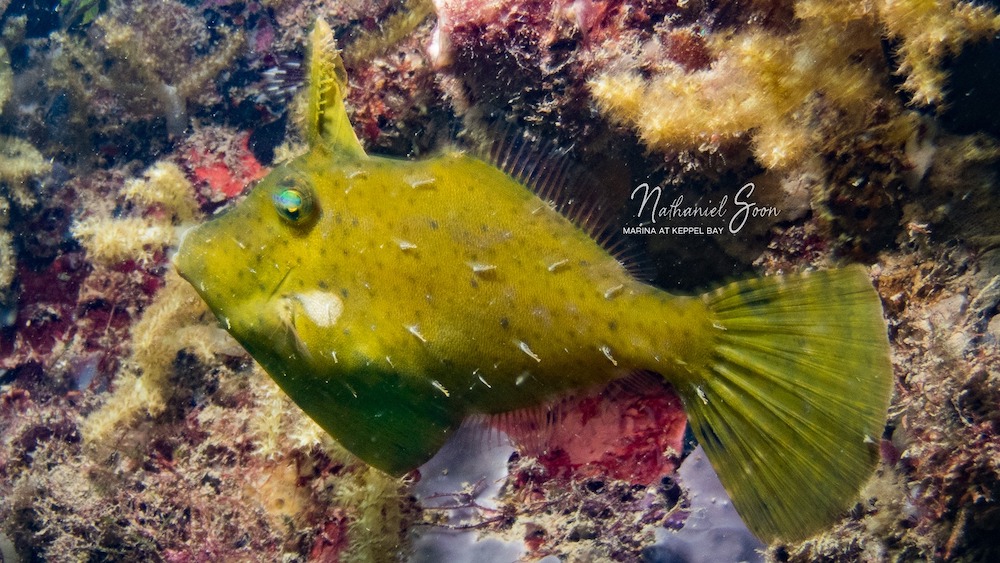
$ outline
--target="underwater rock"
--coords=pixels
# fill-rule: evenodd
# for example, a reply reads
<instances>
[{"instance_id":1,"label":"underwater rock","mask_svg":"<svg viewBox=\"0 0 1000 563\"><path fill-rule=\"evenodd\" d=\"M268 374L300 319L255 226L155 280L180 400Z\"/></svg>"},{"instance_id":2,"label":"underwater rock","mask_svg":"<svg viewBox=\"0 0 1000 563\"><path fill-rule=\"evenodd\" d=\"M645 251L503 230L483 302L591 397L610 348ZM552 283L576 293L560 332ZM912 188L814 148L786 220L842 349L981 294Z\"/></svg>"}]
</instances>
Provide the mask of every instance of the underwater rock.
<instances>
[{"instance_id":1,"label":"underwater rock","mask_svg":"<svg viewBox=\"0 0 1000 563\"><path fill-rule=\"evenodd\" d=\"M722 561L738 561L753 562L763 560L758 552L765 546L753 536L739 517L700 446L689 454L678 470L678 476L691 502L684 509L689 513L681 530L671 531L662 528L657 531L657 543L643 552L646 561L673 561L689 563L708 563Z\"/></svg>"},{"instance_id":2,"label":"underwater rock","mask_svg":"<svg viewBox=\"0 0 1000 563\"><path fill-rule=\"evenodd\" d=\"M598 405L600 433L617 437L615 423L637 421L628 405L648 416L607 457L584 438L594 427L571 422L557 434L548 459L523 446L486 449L486 471L458 471L472 451L464 441L406 480L392 480L359 464L298 411L170 277L168 260L178 230L223 208L264 171L246 145L262 124L295 111L258 104L262 73L282 59L296 60L317 13L332 20L356 85L348 102L361 139L376 150L398 156L429 153L463 121L476 135L496 115L575 150L614 194L627 193L642 181L682 189L687 198L709 197L764 174L770 195L788 194L792 203L748 241L648 240L660 281L704 289L749 268L774 273L826 266L852 256L870 262L888 318L896 380L892 414L881 444L882 465L853 510L818 538L767 547L768 560L996 560L1000 445L1000 315L996 315L998 145L987 105L964 93L982 91L995 43L981 43L996 33L995 8L968 2L833 2L829 1L603 2L441 0L429 19L418 2L306 0L112 3L91 25L66 29L52 12L27 22L16 3L0 2L0 131L0 151L17 152L17 164L0 165L0 207L0 290L8 290L0 324L0 550L4 559L381 561L449 557L636 561L681 556L654 548L658 537L699 533L685 519L700 486L667 474L684 452L647 464L649 452L671 450L654 425L676 414L666 399ZM675 94L676 122L651 117L659 86ZM457 504L470 498L483 507L428 509L436 487ZM912 113L903 103L941 105L946 123ZM298 134L291 126L276 159L293 152ZM161 231L138 246L136 234L152 224ZM726 112L734 98L759 110ZM69 228L99 218L76 240ZM129 250L100 257L113 244ZM706 534L689 545L712 543Z\"/></svg>"}]
</instances>

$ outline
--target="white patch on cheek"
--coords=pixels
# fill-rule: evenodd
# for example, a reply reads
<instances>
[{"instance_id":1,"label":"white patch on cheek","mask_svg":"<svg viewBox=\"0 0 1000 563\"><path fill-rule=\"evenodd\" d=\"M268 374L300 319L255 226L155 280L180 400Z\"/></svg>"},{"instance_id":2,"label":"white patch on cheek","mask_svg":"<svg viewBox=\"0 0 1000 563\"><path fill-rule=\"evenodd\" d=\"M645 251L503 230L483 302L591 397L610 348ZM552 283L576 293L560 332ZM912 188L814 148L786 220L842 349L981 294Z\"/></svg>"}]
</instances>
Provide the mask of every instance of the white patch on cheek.
<instances>
[{"instance_id":1,"label":"white patch on cheek","mask_svg":"<svg viewBox=\"0 0 1000 563\"><path fill-rule=\"evenodd\" d=\"M329 327L335 324L343 312L343 301L332 293L320 291L310 291L302 293L296 293L289 296L299 302L303 311L316 326L323 327Z\"/></svg>"}]
</instances>

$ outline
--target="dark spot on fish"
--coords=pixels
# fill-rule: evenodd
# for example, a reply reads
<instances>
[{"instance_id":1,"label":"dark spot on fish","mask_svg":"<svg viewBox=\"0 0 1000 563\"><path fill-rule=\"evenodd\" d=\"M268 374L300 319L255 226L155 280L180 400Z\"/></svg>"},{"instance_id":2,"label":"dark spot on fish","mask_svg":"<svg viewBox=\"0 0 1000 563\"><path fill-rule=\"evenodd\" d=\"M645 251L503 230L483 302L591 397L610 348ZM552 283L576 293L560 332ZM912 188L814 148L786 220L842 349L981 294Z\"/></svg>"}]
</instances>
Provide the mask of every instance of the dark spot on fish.
<instances>
[{"instance_id":1,"label":"dark spot on fish","mask_svg":"<svg viewBox=\"0 0 1000 563\"><path fill-rule=\"evenodd\" d=\"M470 281L472 289L473 288L478 288L478 283L476 279L474 278L473 277Z\"/></svg>"},{"instance_id":2,"label":"dark spot on fish","mask_svg":"<svg viewBox=\"0 0 1000 563\"><path fill-rule=\"evenodd\" d=\"M500 326L504 329L508 329L509 327L509 321L507 317L502 317L500 320Z\"/></svg>"},{"instance_id":3,"label":"dark spot on fish","mask_svg":"<svg viewBox=\"0 0 1000 563\"><path fill-rule=\"evenodd\" d=\"M433 230L437 230L438 228L438 224L435 220L431 220L429 223L430 228Z\"/></svg>"},{"instance_id":4,"label":"dark spot on fish","mask_svg":"<svg viewBox=\"0 0 1000 563\"><path fill-rule=\"evenodd\" d=\"M321 289L325 290L328 288L328 284L325 281L321 280L318 283L318 287Z\"/></svg>"},{"instance_id":5,"label":"dark spot on fish","mask_svg":"<svg viewBox=\"0 0 1000 563\"><path fill-rule=\"evenodd\" d=\"M617 322L615 321L609 321L608 326L609 330L612 331L616 331L618 327Z\"/></svg>"},{"instance_id":6,"label":"dark spot on fish","mask_svg":"<svg viewBox=\"0 0 1000 563\"><path fill-rule=\"evenodd\" d=\"M341 288L340 292L341 294L345 299L348 298L349 292L347 288Z\"/></svg>"}]
</instances>

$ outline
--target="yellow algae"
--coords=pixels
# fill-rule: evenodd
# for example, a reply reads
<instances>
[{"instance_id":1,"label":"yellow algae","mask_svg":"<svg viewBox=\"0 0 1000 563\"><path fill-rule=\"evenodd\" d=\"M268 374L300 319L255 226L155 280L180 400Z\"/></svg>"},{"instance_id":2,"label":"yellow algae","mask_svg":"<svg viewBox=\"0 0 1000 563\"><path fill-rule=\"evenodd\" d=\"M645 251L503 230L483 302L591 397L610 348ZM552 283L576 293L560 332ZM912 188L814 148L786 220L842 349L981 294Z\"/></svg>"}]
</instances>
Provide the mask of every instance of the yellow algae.
<instances>
[{"instance_id":1,"label":"yellow algae","mask_svg":"<svg viewBox=\"0 0 1000 563\"><path fill-rule=\"evenodd\" d=\"M100 409L90 414L84 422L82 429L85 441L99 443L109 437L115 430L132 423L139 416L156 416L163 411L173 390L169 383L176 355L183 350L192 354L206 364L213 362L217 353L227 351L238 352L228 335L209 321L207 308L192 289L172 272L167 274L166 284L132 329L131 344L132 354L126 367L120 371L115 381L115 390Z\"/></svg>"},{"instance_id":2,"label":"yellow algae","mask_svg":"<svg viewBox=\"0 0 1000 563\"><path fill-rule=\"evenodd\" d=\"M816 154L824 135L815 125L819 117L833 109L842 134L861 131L870 105L881 99L892 99L884 78L888 71L880 43L883 37L900 40L898 73L905 77L903 88L911 93L914 105L940 104L947 78L941 67L945 57L957 54L966 43L991 37L1000 31L1000 17L993 9L958 1L893 0L836 2L827 0L799 0L794 5L796 18L788 31L762 29L735 32L717 31L706 38L714 63L707 69L688 71L678 66L667 66L645 79L637 62L624 61L591 80L591 90L602 112L615 122L634 127L647 147L660 151L702 149L747 137L758 160L769 169L789 169Z\"/></svg>"},{"instance_id":3,"label":"yellow algae","mask_svg":"<svg viewBox=\"0 0 1000 563\"><path fill-rule=\"evenodd\" d=\"M157 212L135 217L113 218L99 215L82 218L72 225L72 234L87 251L90 258L96 262L104 264L112 264L133 260L141 264L148 264L157 257L155 253L176 244L180 223L192 220L198 208L193 188L180 169L174 163L160 162L150 167L141 178L128 180L122 189L122 194L125 198L138 204L144 209L155 207Z\"/></svg>"},{"instance_id":4,"label":"yellow algae","mask_svg":"<svg viewBox=\"0 0 1000 563\"><path fill-rule=\"evenodd\" d=\"M124 196L128 199L146 206L158 205L171 213L175 222L184 222L193 219L198 209L197 203L193 197L193 188L181 169L175 163L162 161L155 164L145 171L142 178L132 179L127 182L124 189Z\"/></svg>"}]
</instances>

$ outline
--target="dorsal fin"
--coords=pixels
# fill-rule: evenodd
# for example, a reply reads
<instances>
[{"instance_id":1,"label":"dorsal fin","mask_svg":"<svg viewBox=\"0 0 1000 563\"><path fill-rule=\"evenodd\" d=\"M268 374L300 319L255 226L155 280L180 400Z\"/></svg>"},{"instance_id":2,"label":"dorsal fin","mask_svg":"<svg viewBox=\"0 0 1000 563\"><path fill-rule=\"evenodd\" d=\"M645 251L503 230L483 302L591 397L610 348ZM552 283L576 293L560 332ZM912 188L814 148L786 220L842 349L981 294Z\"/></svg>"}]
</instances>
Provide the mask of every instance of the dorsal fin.
<instances>
[{"instance_id":1,"label":"dorsal fin","mask_svg":"<svg viewBox=\"0 0 1000 563\"><path fill-rule=\"evenodd\" d=\"M621 263L636 279L648 279L649 273L638 258L638 252L622 234L616 222L619 210L595 177L574 159L570 150L540 139L528 131L512 126L496 126L491 124L484 126L487 134L466 139L472 146L473 153L481 159L495 166L533 191L536 195L585 232Z\"/></svg>"},{"instance_id":2,"label":"dorsal fin","mask_svg":"<svg viewBox=\"0 0 1000 563\"><path fill-rule=\"evenodd\" d=\"M347 114L344 101L348 86L346 70L329 26L323 19L318 18L311 34L308 64L308 105L306 121L306 134L308 143L312 147L324 146L335 153L363 156L365 152L354 131Z\"/></svg>"}]
</instances>

